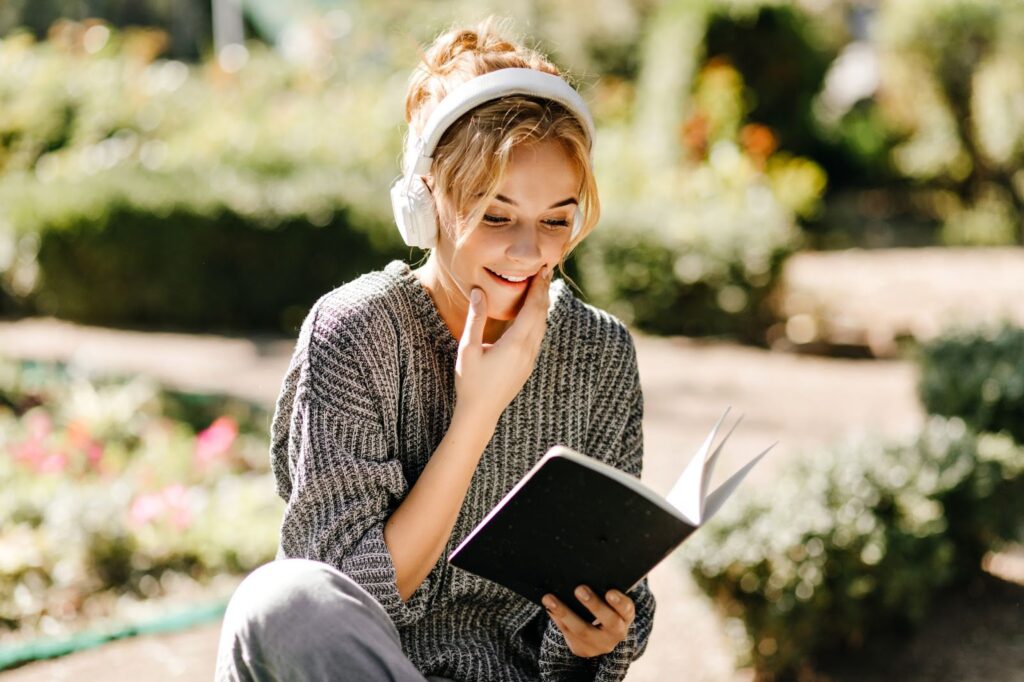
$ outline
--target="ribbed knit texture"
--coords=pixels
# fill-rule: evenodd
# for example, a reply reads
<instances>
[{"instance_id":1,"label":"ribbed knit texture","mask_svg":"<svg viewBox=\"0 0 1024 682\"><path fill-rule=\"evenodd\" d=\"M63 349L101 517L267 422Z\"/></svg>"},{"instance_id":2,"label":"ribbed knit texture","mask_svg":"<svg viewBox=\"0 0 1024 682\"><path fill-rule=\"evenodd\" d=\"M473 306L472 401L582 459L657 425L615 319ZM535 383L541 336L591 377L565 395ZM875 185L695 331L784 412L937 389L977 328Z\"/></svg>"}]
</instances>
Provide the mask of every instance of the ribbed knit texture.
<instances>
[{"instance_id":1,"label":"ribbed knit texture","mask_svg":"<svg viewBox=\"0 0 1024 682\"><path fill-rule=\"evenodd\" d=\"M278 557L302 557L327 562L352 577L380 602L398 628L406 655L425 675L439 675L461 682L549 680L622 680L630 663L645 650L656 605L645 578L630 595L636 603L636 617L627 638L610 653L590 660L575 656L543 608L498 585L447 564L446 557L552 445L562 444L641 476L643 403L633 341L626 327L611 314L579 301L561 279L552 281L547 328L532 375L502 415L477 467L446 550L427 578L406 603L398 594L394 567L383 537L383 524L411 488L447 430L455 404L454 372L458 345L427 292L406 263L398 260L327 293L313 306L303 324L273 417L271 459L279 495L286 501Z\"/></svg>"}]
</instances>

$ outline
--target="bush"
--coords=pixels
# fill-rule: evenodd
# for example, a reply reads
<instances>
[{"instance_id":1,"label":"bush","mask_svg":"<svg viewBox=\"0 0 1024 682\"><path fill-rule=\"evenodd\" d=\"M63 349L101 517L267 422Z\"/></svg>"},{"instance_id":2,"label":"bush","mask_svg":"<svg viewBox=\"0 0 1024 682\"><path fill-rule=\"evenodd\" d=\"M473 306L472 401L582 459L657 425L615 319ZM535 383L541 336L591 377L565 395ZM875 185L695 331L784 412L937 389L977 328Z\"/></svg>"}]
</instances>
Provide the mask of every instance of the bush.
<instances>
[{"instance_id":1,"label":"bush","mask_svg":"<svg viewBox=\"0 0 1024 682\"><path fill-rule=\"evenodd\" d=\"M343 282L408 252L390 221L386 187L395 172L400 140L394 124L377 110L398 100L401 83L381 79L382 64L368 63L352 74L333 61L291 65L268 49L253 44L241 70L227 72L215 61L198 66L154 58L161 46L158 32L113 31L99 24L89 29L67 22L55 26L50 42L37 44L23 34L0 41L0 100L11 114L0 121L0 277L7 300L3 312L37 312L79 321L119 325L156 325L221 331L261 329L292 333L314 299Z\"/></svg>"},{"instance_id":2,"label":"bush","mask_svg":"<svg viewBox=\"0 0 1024 682\"><path fill-rule=\"evenodd\" d=\"M7 641L83 630L102 618L122 619L131 602L160 596L174 583L207 583L220 574L243 574L274 558L283 503L273 494L274 486L267 456L266 411L245 402L221 397L165 392L146 380L89 379L53 365L0 362L0 485L0 505L0 632ZM245 527L224 521L231 518L246 518Z\"/></svg>"},{"instance_id":3,"label":"bush","mask_svg":"<svg viewBox=\"0 0 1024 682\"><path fill-rule=\"evenodd\" d=\"M605 128L595 159L599 171L618 180L609 184L601 202L606 207L602 227L582 244L577 257L582 286L595 302L643 329L665 334L732 335L746 342L766 344L765 331L774 320L766 300L777 281L785 259L801 245L797 216L814 214L825 186L824 173L811 161L777 152L774 132L763 126L743 123L748 106L744 83L736 70L724 61L707 63L697 79L693 95L694 110L684 126L679 144L685 158L667 167L652 165L634 133L624 127Z\"/></svg>"},{"instance_id":4,"label":"bush","mask_svg":"<svg viewBox=\"0 0 1024 682\"><path fill-rule=\"evenodd\" d=\"M720 245L729 252L715 253L715 245L696 240L674 241L661 231L633 226L619 225L590 236L577 257L581 278L587 292L597 304L607 308L637 327L656 333L701 336L717 335L730 336L749 343L764 344L766 330L775 320L767 301L790 251L784 244L767 244L767 253L757 251L756 235L744 243L720 235ZM714 231L710 230L702 236L715 237Z\"/></svg>"},{"instance_id":5,"label":"bush","mask_svg":"<svg viewBox=\"0 0 1024 682\"><path fill-rule=\"evenodd\" d=\"M922 622L939 593L977 574L985 550L1020 537L1024 515L1024 451L1005 434L974 434L961 420L932 417L916 442L886 445L876 441L855 442L799 463L770 488L728 504L717 518L683 547L696 580L726 613L744 623L738 645L763 679L786 678L833 653L856 650L882 636L903 633Z\"/></svg>"},{"instance_id":6,"label":"bush","mask_svg":"<svg viewBox=\"0 0 1024 682\"><path fill-rule=\"evenodd\" d=\"M227 172L205 177L189 172L162 173L116 169L82 181L41 184L9 178L0 191L7 214L30 239L30 248L12 250L21 252L0 281L17 303L38 313L94 324L173 327L225 331L262 329L293 334L313 301L325 292L404 253L397 232L372 216L361 215L336 194L333 177L324 172L278 180Z\"/></svg>"},{"instance_id":7,"label":"bush","mask_svg":"<svg viewBox=\"0 0 1024 682\"><path fill-rule=\"evenodd\" d=\"M929 413L961 417L974 429L984 431L1007 431L1020 443L1024 443L1024 329L1007 324L984 331L963 329L950 331L921 347L919 357L921 375L918 391L922 403Z\"/></svg>"}]
</instances>

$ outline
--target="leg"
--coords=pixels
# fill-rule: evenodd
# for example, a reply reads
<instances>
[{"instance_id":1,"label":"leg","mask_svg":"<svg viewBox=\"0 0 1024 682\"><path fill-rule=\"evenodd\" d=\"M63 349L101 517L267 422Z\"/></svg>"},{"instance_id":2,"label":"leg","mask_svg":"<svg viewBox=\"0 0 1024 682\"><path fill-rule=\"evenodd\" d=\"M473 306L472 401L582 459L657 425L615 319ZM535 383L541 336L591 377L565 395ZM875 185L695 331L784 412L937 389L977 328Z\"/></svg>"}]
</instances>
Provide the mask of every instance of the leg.
<instances>
[{"instance_id":1,"label":"leg","mask_svg":"<svg viewBox=\"0 0 1024 682\"><path fill-rule=\"evenodd\" d=\"M244 579L231 598L224 618L218 650L216 680L220 682L259 682L277 680L302 682L317 680L384 680L398 682L424 682L424 677L403 654L398 632L382 607L352 579L328 564L304 559L282 559L260 566Z\"/></svg>"}]
</instances>

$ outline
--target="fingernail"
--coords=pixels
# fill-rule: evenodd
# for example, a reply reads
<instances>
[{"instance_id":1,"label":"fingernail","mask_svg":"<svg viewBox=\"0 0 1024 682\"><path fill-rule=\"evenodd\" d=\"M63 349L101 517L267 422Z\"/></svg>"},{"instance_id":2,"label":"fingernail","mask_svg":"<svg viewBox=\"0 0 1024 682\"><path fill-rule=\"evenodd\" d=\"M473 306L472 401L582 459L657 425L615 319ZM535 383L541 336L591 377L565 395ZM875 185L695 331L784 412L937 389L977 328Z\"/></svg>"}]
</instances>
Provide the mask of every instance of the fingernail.
<instances>
[{"instance_id":1,"label":"fingernail","mask_svg":"<svg viewBox=\"0 0 1024 682\"><path fill-rule=\"evenodd\" d=\"M481 293L479 289L473 288L470 296L471 304L475 306L480 303L481 299Z\"/></svg>"},{"instance_id":2,"label":"fingernail","mask_svg":"<svg viewBox=\"0 0 1024 682\"><path fill-rule=\"evenodd\" d=\"M614 604L618 604L620 602L620 598L617 593L613 592L610 592L608 596L608 600L612 603Z\"/></svg>"},{"instance_id":3,"label":"fingernail","mask_svg":"<svg viewBox=\"0 0 1024 682\"><path fill-rule=\"evenodd\" d=\"M590 595L589 590L581 586L576 589L576 596L583 601L587 601L590 599Z\"/></svg>"},{"instance_id":4,"label":"fingernail","mask_svg":"<svg viewBox=\"0 0 1024 682\"><path fill-rule=\"evenodd\" d=\"M547 609L552 610L555 608L555 602L549 597L543 597L542 601L544 605Z\"/></svg>"}]
</instances>

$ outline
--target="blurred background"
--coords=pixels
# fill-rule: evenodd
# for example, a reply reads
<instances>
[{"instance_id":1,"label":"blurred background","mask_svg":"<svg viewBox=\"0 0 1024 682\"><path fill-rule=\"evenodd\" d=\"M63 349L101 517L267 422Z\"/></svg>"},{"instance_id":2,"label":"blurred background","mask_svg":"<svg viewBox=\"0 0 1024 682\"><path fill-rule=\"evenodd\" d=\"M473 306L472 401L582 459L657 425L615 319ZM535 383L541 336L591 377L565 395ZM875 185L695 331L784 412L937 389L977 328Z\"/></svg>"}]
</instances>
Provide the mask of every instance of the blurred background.
<instances>
[{"instance_id":1,"label":"blurred background","mask_svg":"<svg viewBox=\"0 0 1024 682\"><path fill-rule=\"evenodd\" d=\"M748 413L733 463L779 439L777 454L710 526L651 574L660 609L649 650L631 669L629 680L1018 679L1024 666L1024 249L1024 1L1010 0L507 0L501 3L323 0L0 0L0 672L14 681L100 674L175 680L211 675L222 605L245 574L273 557L283 505L268 469L268 423L299 325L313 302L328 290L399 258L415 263L423 254L404 245L392 221L387 188L398 173L406 82L419 50L443 30L497 13L563 69L589 102L599 129L594 162L603 205L603 222L567 263L580 297L628 322L636 338L646 397L644 481L664 493L726 404Z\"/></svg>"}]
</instances>

